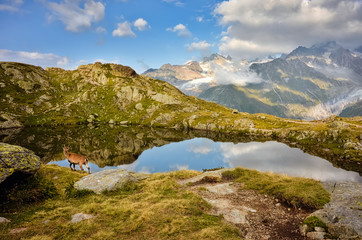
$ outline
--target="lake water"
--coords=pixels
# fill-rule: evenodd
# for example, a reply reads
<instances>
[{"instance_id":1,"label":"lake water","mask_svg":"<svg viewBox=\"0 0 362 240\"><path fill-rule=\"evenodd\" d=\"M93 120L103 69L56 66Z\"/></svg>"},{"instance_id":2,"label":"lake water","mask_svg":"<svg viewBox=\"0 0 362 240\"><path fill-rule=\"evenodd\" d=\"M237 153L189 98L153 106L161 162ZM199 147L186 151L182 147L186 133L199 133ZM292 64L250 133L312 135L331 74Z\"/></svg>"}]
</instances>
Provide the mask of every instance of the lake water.
<instances>
[{"instance_id":1,"label":"lake water","mask_svg":"<svg viewBox=\"0 0 362 240\"><path fill-rule=\"evenodd\" d=\"M362 182L362 177L356 172L334 167L330 162L322 158L308 154L297 148L291 148L285 144L273 141L258 141L241 137L211 135L207 132L181 132L173 130L144 128L128 128L104 126L97 128L80 127L65 127L49 129L41 128L27 129L19 132L6 135L2 134L2 141L27 147L42 157L42 161L69 167L69 163L65 160L62 150L63 144L70 146L72 151L86 155L90 161L91 172L96 172L104 169L117 168L125 169L130 171L147 173L164 172L184 169L201 170L221 167L229 168L240 167L258 170L264 172L272 172L315 179L325 181L349 181Z\"/></svg>"}]
</instances>

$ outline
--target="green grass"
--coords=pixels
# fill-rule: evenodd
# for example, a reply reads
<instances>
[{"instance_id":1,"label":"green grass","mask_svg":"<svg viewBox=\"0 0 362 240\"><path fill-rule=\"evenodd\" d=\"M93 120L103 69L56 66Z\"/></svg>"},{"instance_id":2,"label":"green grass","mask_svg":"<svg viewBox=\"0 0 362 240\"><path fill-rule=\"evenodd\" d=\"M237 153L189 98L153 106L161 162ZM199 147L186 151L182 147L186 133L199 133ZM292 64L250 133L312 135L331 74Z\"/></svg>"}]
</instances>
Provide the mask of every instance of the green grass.
<instances>
[{"instance_id":1,"label":"green grass","mask_svg":"<svg viewBox=\"0 0 362 240\"><path fill-rule=\"evenodd\" d=\"M176 183L176 179L183 179L193 176L198 173L194 171L185 171L157 174L152 174L149 178L138 183L129 184L124 188L113 191L108 191L99 195L93 194L78 195L69 197L66 190L70 188L71 182L77 180L83 175L63 167L45 165L40 171L44 178L52 180L59 194L55 197L44 200L35 204L27 205L20 211L5 213L1 215L11 220L11 223L0 225L0 239L115 239L240 239L240 234L236 227L224 222L222 217L212 216L207 213L211 206L200 197L193 193L185 190ZM92 219L73 224L70 223L71 216L80 212L97 216ZM8 232L12 229L22 227L28 230L15 235Z\"/></svg>"},{"instance_id":2,"label":"green grass","mask_svg":"<svg viewBox=\"0 0 362 240\"><path fill-rule=\"evenodd\" d=\"M317 209L321 208L330 201L330 195L322 186L319 182L315 180L281 175L269 173L262 173L255 170L251 170L240 168L236 168L236 169L223 172L223 179L233 180L237 182L241 182L245 184L245 188L255 190L263 194L267 194L278 198L284 202L295 207L301 207L313 209Z\"/></svg>"},{"instance_id":3,"label":"green grass","mask_svg":"<svg viewBox=\"0 0 362 240\"><path fill-rule=\"evenodd\" d=\"M307 231L307 232L312 231L314 231L315 227L320 227L325 229L326 231L327 229L327 227L325 223L317 217L315 216L311 216L307 218L303 221L303 224L306 224L308 226Z\"/></svg>"}]
</instances>

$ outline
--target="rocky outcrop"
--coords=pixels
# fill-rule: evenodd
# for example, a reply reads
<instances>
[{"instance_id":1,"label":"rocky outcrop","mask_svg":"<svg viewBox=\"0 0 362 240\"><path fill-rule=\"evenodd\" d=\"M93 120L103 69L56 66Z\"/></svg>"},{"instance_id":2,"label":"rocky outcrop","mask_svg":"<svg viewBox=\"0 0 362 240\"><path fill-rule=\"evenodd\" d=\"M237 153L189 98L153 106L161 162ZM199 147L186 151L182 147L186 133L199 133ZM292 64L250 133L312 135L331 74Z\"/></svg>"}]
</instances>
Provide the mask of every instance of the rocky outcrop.
<instances>
[{"instance_id":1,"label":"rocky outcrop","mask_svg":"<svg viewBox=\"0 0 362 240\"><path fill-rule=\"evenodd\" d=\"M362 183L353 182L339 183L333 183L329 182L327 183L323 183L324 187L331 193L331 201L327 204L321 209L311 214L319 218L327 225L328 231L332 236L338 237L338 239L361 239L362 235L362 224L360 212L362 209L361 205L362 187Z\"/></svg>"},{"instance_id":2,"label":"rocky outcrop","mask_svg":"<svg viewBox=\"0 0 362 240\"><path fill-rule=\"evenodd\" d=\"M84 177L75 183L75 188L79 190L84 190L82 189L90 190L98 194L100 194L104 191L108 190L109 191L115 190L123 187L128 184L133 182L137 182L144 177L143 175L135 174L130 173L125 170L119 169L109 169L92 174Z\"/></svg>"},{"instance_id":3,"label":"rocky outcrop","mask_svg":"<svg viewBox=\"0 0 362 240\"><path fill-rule=\"evenodd\" d=\"M31 151L22 147L3 143L0 143L0 183L4 181L8 177L16 172L27 173L33 173L37 171L40 167L41 163L40 158Z\"/></svg>"},{"instance_id":4,"label":"rocky outcrop","mask_svg":"<svg viewBox=\"0 0 362 240\"><path fill-rule=\"evenodd\" d=\"M71 219L70 223L77 223L84 220L95 218L95 216L93 215L81 213L77 213L77 214L72 215L72 219Z\"/></svg>"}]
</instances>

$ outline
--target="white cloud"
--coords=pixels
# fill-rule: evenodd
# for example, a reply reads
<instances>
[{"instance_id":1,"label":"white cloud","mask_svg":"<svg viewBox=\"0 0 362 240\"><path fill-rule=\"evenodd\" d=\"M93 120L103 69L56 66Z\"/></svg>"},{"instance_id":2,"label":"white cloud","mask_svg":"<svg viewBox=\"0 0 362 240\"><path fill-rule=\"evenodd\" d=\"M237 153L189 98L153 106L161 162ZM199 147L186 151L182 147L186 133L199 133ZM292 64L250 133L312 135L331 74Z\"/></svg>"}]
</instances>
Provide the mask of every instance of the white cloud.
<instances>
[{"instance_id":1,"label":"white cloud","mask_svg":"<svg viewBox=\"0 0 362 240\"><path fill-rule=\"evenodd\" d=\"M168 28L166 29L167 31L176 32L179 37L191 37L191 33L187 28L186 26L182 24L179 24L177 25L172 28Z\"/></svg>"},{"instance_id":2,"label":"white cloud","mask_svg":"<svg viewBox=\"0 0 362 240\"><path fill-rule=\"evenodd\" d=\"M217 83L221 85L225 85L232 84L240 86L246 86L247 84L254 83L259 83L263 81L265 81L261 78L254 72L249 70L248 66L238 66L235 68L227 69L229 68L224 68L218 65L215 65L214 70L214 81Z\"/></svg>"},{"instance_id":3,"label":"white cloud","mask_svg":"<svg viewBox=\"0 0 362 240\"><path fill-rule=\"evenodd\" d=\"M186 164L182 165L178 164L174 165L170 165L170 167L171 169L176 171L185 170L189 170L189 166Z\"/></svg>"},{"instance_id":4,"label":"white cloud","mask_svg":"<svg viewBox=\"0 0 362 240\"><path fill-rule=\"evenodd\" d=\"M210 49L212 46L212 44L211 44L204 40L205 41L194 42L189 45L187 45L187 50L190 51L210 51Z\"/></svg>"},{"instance_id":5,"label":"white cloud","mask_svg":"<svg viewBox=\"0 0 362 240\"><path fill-rule=\"evenodd\" d=\"M34 65L38 65L44 67L63 67L68 65L70 60L66 57L57 56L57 55L50 53L27 52L25 51L15 51L4 49L0 49L0 61L11 61L25 63Z\"/></svg>"},{"instance_id":6,"label":"white cloud","mask_svg":"<svg viewBox=\"0 0 362 240\"><path fill-rule=\"evenodd\" d=\"M4 0L2 4L0 4L0 11L3 11L16 12L20 10L21 5L23 5L24 1L22 0Z\"/></svg>"},{"instance_id":7,"label":"white cloud","mask_svg":"<svg viewBox=\"0 0 362 240\"><path fill-rule=\"evenodd\" d=\"M203 17L200 16L195 19L199 22L203 22L204 18L203 20Z\"/></svg>"},{"instance_id":8,"label":"white cloud","mask_svg":"<svg viewBox=\"0 0 362 240\"><path fill-rule=\"evenodd\" d=\"M94 22L98 22L104 18L105 12L105 6L100 2L96 2L93 0L86 0L83 7L79 6L79 2L84 2L84 0L75 0L77 1L69 0L64 0L60 3L51 2L47 4L48 7L51 11L50 19L54 18L59 20L63 22L66 26L66 30L73 32L80 32L85 30L91 27Z\"/></svg>"},{"instance_id":9,"label":"white cloud","mask_svg":"<svg viewBox=\"0 0 362 240\"><path fill-rule=\"evenodd\" d=\"M133 32L131 28L131 24L127 21L120 23L117 24L117 27L112 33L113 36L124 37L136 37L135 33Z\"/></svg>"},{"instance_id":10,"label":"white cloud","mask_svg":"<svg viewBox=\"0 0 362 240\"><path fill-rule=\"evenodd\" d=\"M134 27L136 27L139 31L143 31L149 29L150 27L147 21L142 18L138 18L134 23Z\"/></svg>"},{"instance_id":11,"label":"white cloud","mask_svg":"<svg viewBox=\"0 0 362 240\"><path fill-rule=\"evenodd\" d=\"M107 30L106 29L102 27L98 27L96 30L96 33L101 33L99 34L103 33L107 33Z\"/></svg>"},{"instance_id":12,"label":"white cloud","mask_svg":"<svg viewBox=\"0 0 362 240\"><path fill-rule=\"evenodd\" d=\"M162 0L163 2L175 4L176 6L180 7L184 5L184 3L178 0Z\"/></svg>"},{"instance_id":13,"label":"white cloud","mask_svg":"<svg viewBox=\"0 0 362 240\"><path fill-rule=\"evenodd\" d=\"M212 140L206 139L200 139L197 141L193 141L188 144L188 148L187 149L189 152L198 153L206 155L211 152L214 151L213 142Z\"/></svg>"},{"instance_id":14,"label":"white cloud","mask_svg":"<svg viewBox=\"0 0 362 240\"><path fill-rule=\"evenodd\" d=\"M267 1L263 2L252 0L230 0L219 3L214 11L221 24L227 27L226 38L223 38L220 45L220 53L227 55L231 55L234 57L240 57L244 56L250 58L281 52L287 52L299 45L304 45L308 46L321 41L332 40L358 45L362 36L362 2L358 0L283 0Z\"/></svg>"}]
</instances>

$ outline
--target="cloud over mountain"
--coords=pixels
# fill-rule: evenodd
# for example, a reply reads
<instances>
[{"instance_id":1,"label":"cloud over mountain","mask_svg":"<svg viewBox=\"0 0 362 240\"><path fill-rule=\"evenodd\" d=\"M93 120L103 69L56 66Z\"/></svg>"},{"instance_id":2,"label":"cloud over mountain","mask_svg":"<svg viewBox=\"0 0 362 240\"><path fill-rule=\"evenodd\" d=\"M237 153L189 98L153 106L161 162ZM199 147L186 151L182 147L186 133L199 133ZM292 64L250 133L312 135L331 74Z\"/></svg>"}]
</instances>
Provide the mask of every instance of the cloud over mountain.
<instances>
[{"instance_id":1,"label":"cloud over mountain","mask_svg":"<svg viewBox=\"0 0 362 240\"><path fill-rule=\"evenodd\" d=\"M26 52L28 51L15 51L4 49L0 49L0 61L10 61L26 63L30 64L37 65L44 67L50 66L59 67L63 67L67 65L68 65L69 61L67 57L64 57L58 56L52 53Z\"/></svg>"},{"instance_id":2,"label":"cloud over mountain","mask_svg":"<svg viewBox=\"0 0 362 240\"><path fill-rule=\"evenodd\" d=\"M357 45L357 39L362 39L362 2L358 0L291 0L263 1L245 0L241 1L235 0L221 2L214 11L219 18L219 22L227 28L221 41L219 46L221 54L236 56L242 56L250 58L258 57L267 54L285 52L292 50L296 42L300 45L310 45L313 43L333 39L342 42L346 45Z\"/></svg>"}]
</instances>

